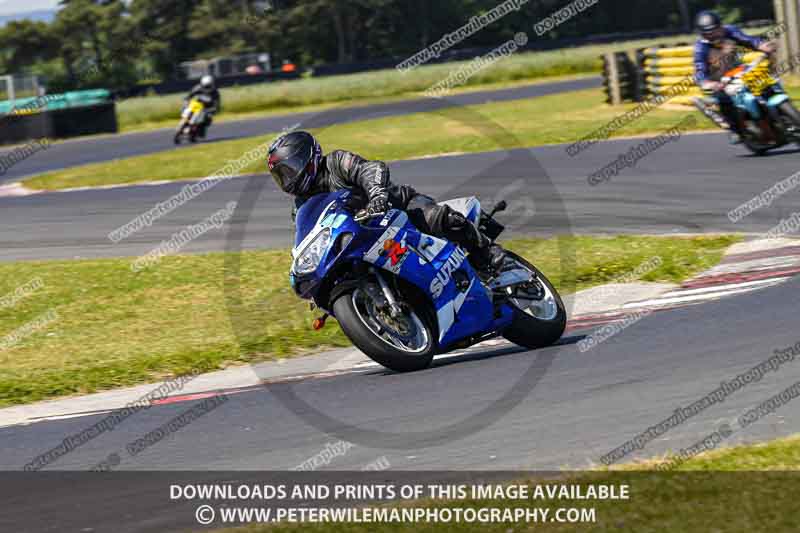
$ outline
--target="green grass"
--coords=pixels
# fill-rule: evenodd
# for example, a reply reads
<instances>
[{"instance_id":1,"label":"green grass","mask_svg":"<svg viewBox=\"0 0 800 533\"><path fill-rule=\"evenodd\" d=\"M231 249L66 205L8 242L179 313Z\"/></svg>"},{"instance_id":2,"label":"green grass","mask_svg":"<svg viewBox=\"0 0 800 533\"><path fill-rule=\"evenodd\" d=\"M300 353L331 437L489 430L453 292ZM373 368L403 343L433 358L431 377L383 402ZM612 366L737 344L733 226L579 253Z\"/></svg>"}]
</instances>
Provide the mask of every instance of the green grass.
<instances>
[{"instance_id":1,"label":"green grass","mask_svg":"<svg viewBox=\"0 0 800 533\"><path fill-rule=\"evenodd\" d=\"M222 119L260 112L278 111L283 113L302 110L310 106L374 102L378 99L418 96L431 86L447 78L450 73L463 67L468 62L455 62L446 64L424 65L404 75L393 69L348 75L297 80L231 88L222 90L223 108ZM627 41L542 52L530 52L518 54L497 63L471 77L463 87L475 88L578 74L599 73L602 67L601 55L609 51L628 50L660 44L671 44L693 40L693 36L687 35L651 40ZM169 95L132 98L118 104L118 120L123 131L137 129L170 126L177 122L183 95Z\"/></svg>"},{"instance_id":2,"label":"green grass","mask_svg":"<svg viewBox=\"0 0 800 533\"><path fill-rule=\"evenodd\" d=\"M223 530L229 533L257 533L267 531L357 533L428 532L440 531L465 532L479 530L487 533L554 532L633 533L670 532L693 533L730 533L797 532L798 508L796 499L800 484L797 472L800 462L800 438L794 437L762 444L725 449L693 458L676 473L658 473L650 471L624 471L566 474L558 479L527 479L518 483L536 484L629 485L630 500L518 500L470 499L446 502L426 500L401 504L418 507L505 508L548 508L552 517L557 507L595 508L597 520L591 524L532 523L504 524L377 524L311 524L253 525L241 528Z\"/></svg>"},{"instance_id":3,"label":"green grass","mask_svg":"<svg viewBox=\"0 0 800 533\"><path fill-rule=\"evenodd\" d=\"M206 371L320 349L324 346L346 346L348 342L334 322L317 334L310 331L312 316L305 301L298 300L288 285L289 256L286 250L241 253L241 301L225 302L225 253L167 257L146 271L133 273L128 259L0 263L0 297L37 277L44 283L43 288L9 308L0 308L0 331L4 337L53 308L59 318L0 353L0 406L25 403L60 396L91 392L152 381L194 369ZM566 292L605 282L630 271L658 254L664 264L645 278L652 281L679 281L718 262L723 252L737 237L672 238L623 236L610 238L579 237L509 241L508 247L528 257ZM560 250L575 250L576 265L569 268L560 265Z\"/></svg>"},{"instance_id":4,"label":"green grass","mask_svg":"<svg viewBox=\"0 0 800 533\"><path fill-rule=\"evenodd\" d=\"M326 149L345 148L359 153L366 157L391 161L427 155L460 152L474 152L572 142L592 132L631 108L632 104L615 107L604 104L604 97L600 90L585 90L567 94L562 94L521 101L495 103L448 109L439 113L422 113L364 121L314 130ZM259 137L203 144L178 151L170 151L55 171L27 179L23 182L31 188L51 190L77 187L205 177L218 169L228 160L235 160L251 149L274 138L276 133ZM717 127L696 112L687 110L657 109L616 132L613 136L634 135L663 131L675 126L686 116L695 115L698 129L713 130ZM265 172L264 163L255 163L242 172Z\"/></svg>"}]
</instances>

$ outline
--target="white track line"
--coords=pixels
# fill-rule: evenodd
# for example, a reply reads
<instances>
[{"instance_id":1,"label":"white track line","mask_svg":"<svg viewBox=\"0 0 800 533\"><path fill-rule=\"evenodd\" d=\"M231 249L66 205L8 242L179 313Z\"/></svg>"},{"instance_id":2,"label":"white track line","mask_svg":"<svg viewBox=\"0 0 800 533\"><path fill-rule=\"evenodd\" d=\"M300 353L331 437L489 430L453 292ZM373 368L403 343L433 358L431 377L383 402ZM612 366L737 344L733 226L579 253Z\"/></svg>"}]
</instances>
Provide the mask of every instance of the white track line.
<instances>
[{"instance_id":1,"label":"white track line","mask_svg":"<svg viewBox=\"0 0 800 533\"><path fill-rule=\"evenodd\" d=\"M686 303L716 299L737 294L741 294L754 291L766 287L764 286L757 286L704 294L684 296L678 296L670 298L662 298L630 303L623 306L624 310L632 308L669 305L679 303ZM771 284L776 285L789 278L780 278Z\"/></svg>"},{"instance_id":2,"label":"white track line","mask_svg":"<svg viewBox=\"0 0 800 533\"><path fill-rule=\"evenodd\" d=\"M659 298L677 296L718 292L753 286L766 285L774 284L776 279L781 280L788 279L784 277L782 278L772 278L752 281L739 283L711 286L695 289L690 289L684 290L678 289L660 295Z\"/></svg>"}]
</instances>

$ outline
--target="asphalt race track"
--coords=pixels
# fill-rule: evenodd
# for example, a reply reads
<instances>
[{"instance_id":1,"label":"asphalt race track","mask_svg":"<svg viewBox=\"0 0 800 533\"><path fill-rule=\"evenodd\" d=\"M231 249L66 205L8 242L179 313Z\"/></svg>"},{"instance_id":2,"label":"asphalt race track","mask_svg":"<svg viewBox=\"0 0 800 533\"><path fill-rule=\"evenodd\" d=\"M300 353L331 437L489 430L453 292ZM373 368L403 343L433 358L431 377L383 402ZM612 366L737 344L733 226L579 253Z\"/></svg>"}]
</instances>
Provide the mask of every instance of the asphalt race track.
<instances>
[{"instance_id":1,"label":"asphalt race track","mask_svg":"<svg viewBox=\"0 0 800 533\"><path fill-rule=\"evenodd\" d=\"M415 185L419 190L441 199L476 194L488 204L504 196L514 204L523 196L532 201L535 214L522 225L511 224L513 230L526 234L549 235L560 233L674 233L731 232L764 233L792 213L796 204L791 194L784 195L769 208L759 210L733 225L726 213L798 171L798 152L790 147L761 158L750 156L743 148L729 146L723 134L690 134L664 146L607 182L591 187L586 178L643 140L631 139L601 143L574 157L567 156L563 145L488 154L472 154L392 163L392 180ZM143 230L114 245L106 235L179 191L186 183L43 194L0 198L4 227L0 239L0 260L124 256L142 255L188 225L195 224L233 200L239 200L249 179L234 179L216 186ZM288 199L264 176L254 178L267 182L247 220L244 248L287 247L293 242ZM554 184L569 216L569 229L545 201L536 202L538 187L549 180ZM184 248L186 253L225 250L226 231L222 230L207 233ZM536 158L548 176L531 169L531 155ZM233 226L244 222L234 218Z\"/></svg>"},{"instance_id":2,"label":"asphalt race track","mask_svg":"<svg viewBox=\"0 0 800 533\"><path fill-rule=\"evenodd\" d=\"M23 177L73 166L141 155L176 149L171 139L175 129L161 129L156 131L74 140L57 144L16 165L0 178L0 183L15 181ZM216 123L210 131L208 142L216 142L275 133L299 123L310 124L314 127L324 127L336 124L430 111L438 107L438 102L429 97L375 105L338 108L330 111L298 113L243 120L234 120ZM576 80L530 85L507 89L469 92L448 97L448 101L460 106L526 99L558 93L600 87L601 77L590 77ZM176 109L176 127L178 122L180 109Z\"/></svg>"},{"instance_id":3,"label":"asphalt race track","mask_svg":"<svg viewBox=\"0 0 800 533\"><path fill-rule=\"evenodd\" d=\"M228 402L133 458L123 453L126 444L181 413L195 401L149 408L60 459L52 468L85 470L115 452L125 457L119 469L220 471L241 470L285 470L299 464L340 438L356 445L332 461L328 469L357 470L366 463L383 456L395 470L569 469L598 464L599 457L673 414L674 409L698 401L721 384L770 357L774 351L797 343L796 290L800 290L800 279L795 278L786 284L710 303L655 313L584 354L575 343L586 332L574 331L564 338L561 345L533 352L510 348L449 360L423 372L401 375L381 371L265 386L228 396ZM651 456L694 444L721 425L800 379L800 368L789 362L777 372L766 375L648 444L640 455ZM35 455L96 423L102 416L90 416L0 429L0 440L5 443L0 469L18 469ZM151 487L127 486L123 498L109 498L103 510L105 524L85 515L68 499L47 502L51 512L59 512L60 523L76 531L90 519L95 530L114 530L121 512L136 512L136 503L155 499ZM539 382L531 391L508 401L519 402L509 412L501 408L486 428L460 438L426 441L413 433L434 430L468 418L508 393L512 386L532 369ZM800 425L800 411L787 406L774 415L732 435L726 445L789 435ZM342 423L325 434L288 409L278 398L288 391ZM135 531L168 531L192 518L188 513L177 513L163 496ZM360 439L360 433L345 428L346 423L361 429L395 433L393 437ZM27 523L26 507L14 505L10 523ZM87 494L101 490L102 475L81 490Z\"/></svg>"}]
</instances>

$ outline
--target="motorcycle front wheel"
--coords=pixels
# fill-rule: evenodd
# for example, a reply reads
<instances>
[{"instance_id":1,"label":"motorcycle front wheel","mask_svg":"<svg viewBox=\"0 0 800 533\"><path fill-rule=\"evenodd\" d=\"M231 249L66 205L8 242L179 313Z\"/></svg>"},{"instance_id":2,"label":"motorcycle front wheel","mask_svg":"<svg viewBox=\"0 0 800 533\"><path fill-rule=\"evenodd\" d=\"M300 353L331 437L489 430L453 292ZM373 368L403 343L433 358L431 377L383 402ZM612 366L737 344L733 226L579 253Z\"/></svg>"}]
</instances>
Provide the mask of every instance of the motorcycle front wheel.
<instances>
[{"instance_id":1,"label":"motorcycle front wheel","mask_svg":"<svg viewBox=\"0 0 800 533\"><path fill-rule=\"evenodd\" d=\"M800 144L800 112L794 106L791 101L786 101L778 107L779 111L794 132L793 136L797 144Z\"/></svg>"},{"instance_id":2,"label":"motorcycle front wheel","mask_svg":"<svg viewBox=\"0 0 800 533\"><path fill-rule=\"evenodd\" d=\"M427 368L431 364L437 345L432 328L425 317L421 317L406 304L400 303L401 313L397 316L392 316L388 309L382 307L369 292L360 287L340 296L333 304L334 314L343 331L355 346L376 362L391 370L398 372L409 372Z\"/></svg>"},{"instance_id":3,"label":"motorcycle front wheel","mask_svg":"<svg viewBox=\"0 0 800 533\"><path fill-rule=\"evenodd\" d=\"M769 150L773 146L767 146L749 137L744 137L743 140L744 145L756 156L764 156Z\"/></svg>"},{"instance_id":4,"label":"motorcycle front wheel","mask_svg":"<svg viewBox=\"0 0 800 533\"><path fill-rule=\"evenodd\" d=\"M567 316L564 304L555 288L547 278L533 265L518 255L507 251L508 260L513 261L515 268L524 268L534 275L535 281L528 287L521 286L513 288L508 296L508 300L515 313L513 323L503 331L503 336L508 340L518 345L531 349L536 349L552 345L560 339L566 328Z\"/></svg>"}]
</instances>

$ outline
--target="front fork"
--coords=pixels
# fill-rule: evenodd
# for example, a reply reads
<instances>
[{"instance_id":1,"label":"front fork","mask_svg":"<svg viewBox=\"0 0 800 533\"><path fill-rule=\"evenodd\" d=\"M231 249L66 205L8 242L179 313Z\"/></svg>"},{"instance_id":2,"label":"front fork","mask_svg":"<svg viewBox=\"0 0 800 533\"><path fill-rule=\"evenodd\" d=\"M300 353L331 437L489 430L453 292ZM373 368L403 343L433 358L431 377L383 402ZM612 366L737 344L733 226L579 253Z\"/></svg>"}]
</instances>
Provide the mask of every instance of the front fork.
<instances>
[{"instance_id":1,"label":"front fork","mask_svg":"<svg viewBox=\"0 0 800 533\"><path fill-rule=\"evenodd\" d=\"M730 126L724 116L717 111L702 98L700 97L694 97L693 103L697 109L713 122L719 127L724 130L730 130Z\"/></svg>"},{"instance_id":2,"label":"front fork","mask_svg":"<svg viewBox=\"0 0 800 533\"><path fill-rule=\"evenodd\" d=\"M393 318L396 318L402 315L402 310L398 303L396 298L391 288L378 270L374 268L370 268L370 273L374 275L378 281L381 291L389 306L390 312Z\"/></svg>"}]
</instances>

